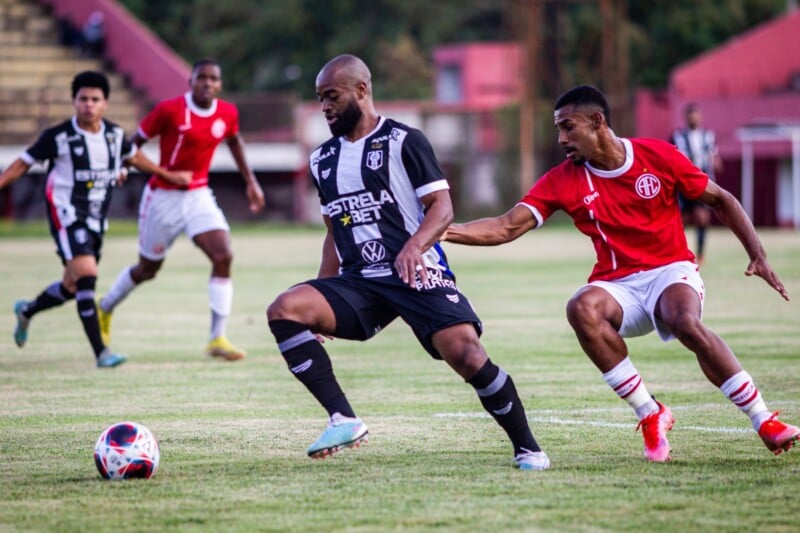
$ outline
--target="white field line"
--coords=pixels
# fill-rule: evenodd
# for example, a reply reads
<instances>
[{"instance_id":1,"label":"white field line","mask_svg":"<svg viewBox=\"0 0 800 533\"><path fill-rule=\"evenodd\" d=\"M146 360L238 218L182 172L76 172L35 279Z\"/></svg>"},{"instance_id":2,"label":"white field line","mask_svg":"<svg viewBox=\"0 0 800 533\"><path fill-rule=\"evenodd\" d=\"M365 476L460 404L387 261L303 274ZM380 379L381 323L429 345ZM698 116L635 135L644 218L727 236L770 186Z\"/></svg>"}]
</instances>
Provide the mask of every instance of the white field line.
<instances>
[{"instance_id":1,"label":"white field line","mask_svg":"<svg viewBox=\"0 0 800 533\"><path fill-rule=\"evenodd\" d=\"M618 408L598 408L567 410L531 410L528 415L528 420L534 423L564 425L578 425L608 428L628 429L636 427L634 423L621 423L599 420L590 420L571 418L569 416L593 414L631 413L630 407L620 407ZM753 432L752 428L748 427L735 428L731 427L688 426L681 425L678 421L672 431L678 430L697 431L714 433L749 434ZM699 405L670 406L672 411L693 411L697 412L731 407L730 404L697 404ZM488 413L482 412L438 413L433 417L446 418L480 418L489 417ZM782 402L773 402L773 407L796 407L800 402L792 401L784 401Z\"/></svg>"}]
</instances>

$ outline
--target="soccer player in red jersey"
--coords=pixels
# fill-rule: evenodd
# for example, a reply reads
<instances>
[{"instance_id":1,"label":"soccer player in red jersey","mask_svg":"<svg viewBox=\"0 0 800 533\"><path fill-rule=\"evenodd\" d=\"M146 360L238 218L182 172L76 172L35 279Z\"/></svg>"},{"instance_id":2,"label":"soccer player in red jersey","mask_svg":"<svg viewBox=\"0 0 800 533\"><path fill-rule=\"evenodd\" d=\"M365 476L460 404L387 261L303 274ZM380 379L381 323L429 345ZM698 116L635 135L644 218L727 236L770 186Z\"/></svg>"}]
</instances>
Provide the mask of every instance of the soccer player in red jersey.
<instances>
[{"instance_id":1,"label":"soccer player in red jersey","mask_svg":"<svg viewBox=\"0 0 800 533\"><path fill-rule=\"evenodd\" d=\"M782 422L768 410L751 376L742 368L729 346L701 322L705 288L686 240L676 193L707 203L741 241L750 259L745 275L761 277L787 301L790 296L768 262L762 244L740 203L690 162L675 146L660 140L619 138L611 128L610 109L602 92L584 84L566 91L555 104L554 122L567 160L542 176L516 206L503 215L450 226L442 240L469 245L495 245L509 242L541 224L559 208L569 215L578 229L592 239L597 260L588 282L568 301L567 316L583 349L602 374L607 384L635 410L644 438L646 458L655 462L670 460L670 447L665 434L675 422L670 409L651 396L629 357L624 338L642 335L655 330L664 341L676 338L695 354L705 376L748 416L765 445L776 454L789 449L800 436L800 429Z\"/></svg>"},{"instance_id":2,"label":"soccer player in red jersey","mask_svg":"<svg viewBox=\"0 0 800 533\"><path fill-rule=\"evenodd\" d=\"M205 59L194 64L190 81L191 91L177 97L160 102L143 120L133 140L139 146L154 137L159 136L161 164L168 169L179 168L193 171L192 181L186 186L177 186L156 176L151 177L142 195L139 214L139 264L122 269L108 293L99 301L100 326L105 338L110 338L111 312L140 283L153 279L163 264L167 251L180 233L186 233L213 263L208 288L211 316L210 338L207 350L208 355L231 361L245 357L245 352L232 344L226 337L226 323L232 307L233 287L230 275L232 258L229 226L208 185L208 173L214 152L223 139L227 142L239 170L246 182L246 192L251 212L259 212L264 206L263 192L245 158L243 138L239 132L238 111L235 105L217 97L222 87L221 67L216 61Z\"/></svg>"}]
</instances>

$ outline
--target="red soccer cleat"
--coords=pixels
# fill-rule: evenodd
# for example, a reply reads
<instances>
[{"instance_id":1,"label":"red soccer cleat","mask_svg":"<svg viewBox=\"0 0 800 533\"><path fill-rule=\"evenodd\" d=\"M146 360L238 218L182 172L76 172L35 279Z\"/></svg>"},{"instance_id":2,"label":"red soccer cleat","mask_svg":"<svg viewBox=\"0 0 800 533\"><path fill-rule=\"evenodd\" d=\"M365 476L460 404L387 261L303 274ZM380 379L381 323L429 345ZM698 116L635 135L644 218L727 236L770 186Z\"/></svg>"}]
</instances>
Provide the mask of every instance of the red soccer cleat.
<instances>
[{"instance_id":1,"label":"red soccer cleat","mask_svg":"<svg viewBox=\"0 0 800 533\"><path fill-rule=\"evenodd\" d=\"M666 436L667 431L671 430L675 421L670 409L659 402L656 402L660 409L644 418L638 423L637 430L641 428L644 440L644 454L647 459L654 462L664 462L670 460L670 446Z\"/></svg>"},{"instance_id":2,"label":"red soccer cleat","mask_svg":"<svg viewBox=\"0 0 800 533\"><path fill-rule=\"evenodd\" d=\"M762 440L769 450L778 455L783 451L788 451L792 446L796 442L800 439L800 428L784 423L777 419L778 412L775 412L772 416L761 424L758 433Z\"/></svg>"}]
</instances>

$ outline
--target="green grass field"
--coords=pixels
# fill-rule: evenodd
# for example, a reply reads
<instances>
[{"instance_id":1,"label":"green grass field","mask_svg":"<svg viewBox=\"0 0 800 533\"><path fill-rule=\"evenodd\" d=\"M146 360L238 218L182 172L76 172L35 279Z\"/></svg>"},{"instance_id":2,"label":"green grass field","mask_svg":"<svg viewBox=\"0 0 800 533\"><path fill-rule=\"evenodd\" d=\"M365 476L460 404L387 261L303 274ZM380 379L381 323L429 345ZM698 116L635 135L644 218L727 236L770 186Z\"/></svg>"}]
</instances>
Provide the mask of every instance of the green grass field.
<instances>
[{"instance_id":1,"label":"green grass field","mask_svg":"<svg viewBox=\"0 0 800 533\"><path fill-rule=\"evenodd\" d=\"M316 274L322 233L315 228L234 232L234 312L228 328L231 339L249 350L249 358L237 363L214 362L204 355L209 317L206 290L209 262L183 238L177 242L158 280L139 288L115 313L112 346L131 358L117 369L97 370L73 304L35 316L24 351L13 345L13 300L32 297L62 272L49 237L0 237L0 531L381 531L386 529L468 531L798 531L800 504L794 492L800 479L800 449L775 457L766 450L743 416L703 377L692 355L675 342L664 344L653 334L629 341L630 354L654 395L672 407L678 423L670 435L674 461L663 465L645 462L633 412L611 392L579 347L565 319L564 304L585 280L593 261L590 243L570 228L545 228L501 248L445 246L462 287L485 322L484 342L494 360L514 376L536 436L553 461L549 472L525 473L512 468L511 448L500 428L484 414L472 389L444 364L430 359L404 324L395 323L369 342L327 341L335 370L352 404L370 428L370 443L320 462L307 459L304 451L326 425L324 412L288 371L266 326L265 307L283 288ZM706 322L729 343L755 379L770 408L781 411L784 420L800 424L800 321L796 300L786 303L761 280L743 277L747 256L729 232L714 230L708 242ZM106 426L125 419L141 422L152 430L160 442L161 466L152 480L103 482L93 465L93 443ZM800 233L766 230L762 235L772 263L794 297L800 299ZM123 266L136 259L136 239L129 231L107 237L98 286L102 294Z\"/></svg>"}]
</instances>

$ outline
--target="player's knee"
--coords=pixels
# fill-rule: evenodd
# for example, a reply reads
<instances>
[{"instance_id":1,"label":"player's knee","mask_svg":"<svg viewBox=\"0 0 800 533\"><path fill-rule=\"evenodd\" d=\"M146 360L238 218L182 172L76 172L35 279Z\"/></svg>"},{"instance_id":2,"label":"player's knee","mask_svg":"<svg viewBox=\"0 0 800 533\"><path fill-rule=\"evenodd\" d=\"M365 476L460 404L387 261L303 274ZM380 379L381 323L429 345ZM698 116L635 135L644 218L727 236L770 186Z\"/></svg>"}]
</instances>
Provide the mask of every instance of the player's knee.
<instances>
[{"instance_id":1,"label":"player's knee","mask_svg":"<svg viewBox=\"0 0 800 533\"><path fill-rule=\"evenodd\" d=\"M440 353L445 361L460 375L466 378L473 375L481 368L488 358L484 348L480 343L477 337L467 336L463 336L455 339L450 338L437 349Z\"/></svg>"},{"instance_id":2,"label":"player's knee","mask_svg":"<svg viewBox=\"0 0 800 533\"><path fill-rule=\"evenodd\" d=\"M268 321L279 320L283 320L292 318L292 313L290 313L291 305L291 296L285 292L279 295L267 308L266 312Z\"/></svg>"},{"instance_id":3,"label":"player's knee","mask_svg":"<svg viewBox=\"0 0 800 533\"><path fill-rule=\"evenodd\" d=\"M566 308L566 312L569 323L573 326L573 328L585 325L587 323L593 323L597 321L600 314L598 302L586 293L573 296L567 303Z\"/></svg>"},{"instance_id":4,"label":"player's knee","mask_svg":"<svg viewBox=\"0 0 800 533\"><path fill-rule=\"evenodd\" d=\"M154 279L156 276L160 268L160 263L158 264L147 263L143 264L140 263L130 271L131 279L137 284Z\"/></svg>"},{"instance_id":5,"label":"player's knee","mask_svg":"<svg viewBox=\"0 0 800 533\"><path fill-rule=\"evenodd\" d=\"M684 343L695 344L702 341L705 336L706 329L697 313L689 312L681 312L670 318L667 324L670 329L675 336Z\"/></svg>"},{"instance_id":6,"label":"player's knee","mask_svg":"<svg viewBox=\"0 0 800 533\"><path fill-rule=\"evenodd\" d=\"M228 269L232 263L233 257L233 252L228 248L224 248L226 249L221 249L212 251L209 256L215 269L223 268Z\"/></svg>"}]
</instances>

